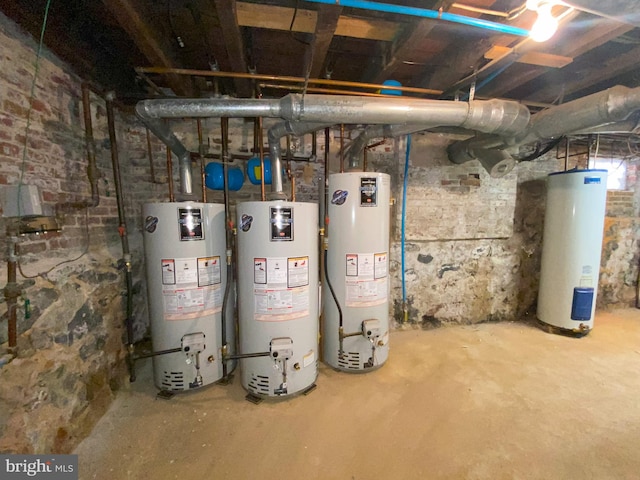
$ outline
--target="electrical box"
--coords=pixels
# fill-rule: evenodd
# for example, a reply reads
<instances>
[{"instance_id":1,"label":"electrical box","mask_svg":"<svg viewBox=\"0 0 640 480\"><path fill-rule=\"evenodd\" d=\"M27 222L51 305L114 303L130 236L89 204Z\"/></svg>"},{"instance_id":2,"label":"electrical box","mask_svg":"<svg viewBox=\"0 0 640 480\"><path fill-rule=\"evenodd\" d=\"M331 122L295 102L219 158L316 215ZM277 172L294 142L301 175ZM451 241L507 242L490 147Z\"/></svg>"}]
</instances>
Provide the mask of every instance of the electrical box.
<instances>
[{"instance_id":1,"label":"electrical box","mask_svg":"<svg viewBox=\"0 0 640 480\"><path fill-rule=\"evenodd\" d=\"M270 352L273 359L287 360L293 356L293 347L292 349L293 342L291 338L287 337L283 337L281 338L275 338L271 340L270 345Z\"/></svg>"},{"instance_id":2,"label":"electrical box","mask_svg":"<svg viewBox=\"0 0 640 480\"><path fill-rule=\"evenodd\" d=\"M0 189L2 205L3 217L43 216L41 199L38 187L34 185L27 185L13 186L6 185ZM20 203L19 209L18 202Z\"/></svg>"},{"instance_id":3,"label":"electrical box","mask_svg":"<svg viewBox=\"0 0 640 480\"><path fill-rule=\"evenodd\" d=\"M375 338L380 336L381 330L381 324L380 320L376 319L367 319L362 322L362 332L365 337L369 339Z\"/></svg>"}]
</instances>

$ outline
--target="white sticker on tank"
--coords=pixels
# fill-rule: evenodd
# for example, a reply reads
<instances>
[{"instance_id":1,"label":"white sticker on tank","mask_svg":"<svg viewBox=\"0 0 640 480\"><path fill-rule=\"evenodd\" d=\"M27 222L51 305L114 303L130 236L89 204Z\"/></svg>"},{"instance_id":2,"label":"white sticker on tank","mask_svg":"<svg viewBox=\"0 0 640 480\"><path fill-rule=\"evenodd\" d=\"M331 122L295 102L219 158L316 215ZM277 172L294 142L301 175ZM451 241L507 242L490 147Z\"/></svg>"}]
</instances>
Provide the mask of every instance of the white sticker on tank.
<instances>
[{"instance_id":1,"label":"white sticker on tank","mask_svg":"<svg viewBox=\"0 0 640 480\"><path fill-rule=\"evenodd\" d=\"M266 258L267 268L267 286L270 287L287 286L287 260L286 256L281 258Z\"/></svg>"},{"instance_id":2,"label":"white sticker on tank","mask_svg":"<svg viewBox=\"0 0 640 480\"><path fill-rule=\"evenodd\" d=\"M223 296L223 290L220 284L211 286L191 288L165 288L163 291L164 315L166 320L186 320L200 317L200 316L213 314L221 311Z\"/></svg>"},{"instance_id":3,"label":"white sticker on tank","mask_svg":"<svg viewBox=\"0 0 640 480\"><path fill-rule=\"evenodd\" d=\"M174 259L161 259L162 277L162 285L175 285L176 281L175 267L175 263Z\"/></svg>"},{"instance_id":4,"label":"white sticker on tank","mask_svg":"<svg viewBox=\"0 0 640 480\"><path fill-rule=\"evenodd\" d=\"M309 289L307 285L303 287L274 289L254 288L254 297L255 319L259 321L285 321L303 317L309 315Z\"/></svg>"},{"instance_id":5,"label":"white sticker on tank","mask_svg":"<svg viewBox=\"0 0 640 480\"><path fill-rule=\"evenodd\" d=\"M374 255L374 278L379 279L387 276L388 266L387 268L388 260L388 256L386 252L384 253L378 253Z\"/></svg>"},{"instance_id":6,"label":"white sticker on tank","mask_svg":"<svg viewBox=\"0 0 640 480\"><path fill-rule=\"evenodd\" d=\"M175 261L176 285L180 285L185 286L189 285L198 286L198 267L197 258L176 258Z\"/></svg>"},{"instance_id":7,"label":"white sticker on tank","mask_svg":"<svg viewBox=\"0 0 640 480\"><path fill-rule=\"evenodd\" d=\"M353 307L365 307L378 305L383 303L387 300L388 294L388 252L381 253L368 253L346 254L345 297L346 306Z\"/></svg>"},{"instance_id":8,"label":"white sticker on tank","mask_svg":"<svg viewBox=\"0 0 640 480\"><path fill-rule=\"evenodd\" d=\"M288 258L288 287L292 288L297 287L304 286L309 284L309 257L292 257Z\"/></svg>"},{"instance_id":9,"label":"white sticker on tank","mask_svg":"<svg viewBox=\"0 0 640 480\"><path fill-rule=\"evenodd\" d=\"M221 283L221 267L220 256L214 256L212 257L202 257L198 258L198 286L206 286Z\"/></svg>"},{"instance_id":10,"label":"white sticker on tank","mask_svg":"<svg viewBox=\"0 0 640 480\"><path fill-rule=\"evenodd\" d=\"M303 368L307 367L311 365L315 362L315 353L313 350L303 357Z\"/></svg>"}]
</instances>

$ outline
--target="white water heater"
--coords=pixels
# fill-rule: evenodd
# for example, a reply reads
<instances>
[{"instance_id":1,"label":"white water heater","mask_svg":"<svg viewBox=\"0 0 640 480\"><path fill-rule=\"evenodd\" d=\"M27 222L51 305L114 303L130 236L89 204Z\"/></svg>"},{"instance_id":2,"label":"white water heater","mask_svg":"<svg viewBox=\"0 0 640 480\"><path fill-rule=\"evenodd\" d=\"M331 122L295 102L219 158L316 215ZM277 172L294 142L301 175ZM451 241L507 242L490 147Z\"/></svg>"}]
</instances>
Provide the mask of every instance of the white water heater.
<instances>
[{"instance_id":1,"label":"white water heater","mask_svg":"<svg viewBox=\"0 0 640 480\"><path fill-rule=\"evenodd\" d=\"M336 298L332 294L326 283L323 289L324 322L322 331L324 361L333 367L347 372L362 371L379 367L387 360L389 349L389 232L390 178L388 174L367 172L349 172L329 175L328 242L326 273ZM338 306L342 312L342 324Z\"/></svg>"},{"instance_id":2,"label":"white water heater","mask_svg":"<svg viewBox=\"0 0 640 480\"><path fill-rule=\"evenodd\" d=\"M537 317L543 323L569 333L585 335L593 326L599 275L607 190L607 170L571 170L548 175L548 180L540 284L537 311Z\"/></svg>"},{"instance_id":3,"label":"white water heater","mask_svg":"<svg viewBox=\"0 0 640 480\"><path fill-rule=\"evenodd\" d=\"M182 391L197 388L220 380L223 376L222 357L222 313L223 299L227 283L224 205L189 202L153 203L143 205L144 228L143 232L152 341L154 351L181 349L177 352L154 356L153 361L155 385L161 390ZM226 320L227 344L233 349L235 335L233 323L233 295L231 295Z\"/></svg>"},{"instance_id":4,"label":"white water heater","mask_svg":"<svg viewBox=\"0 0 640 480\"><path fill-rule=\"evenodd\" d=\"M259 397L276 397L294 394L312 388L317 377L318 339L318 218L317 204L280 201L243 202L237 205L238 285L239 337L240 355L264 354L256 358L243 358L241 371L242 385L249 393Z\"/></svg>"}]
</instances>

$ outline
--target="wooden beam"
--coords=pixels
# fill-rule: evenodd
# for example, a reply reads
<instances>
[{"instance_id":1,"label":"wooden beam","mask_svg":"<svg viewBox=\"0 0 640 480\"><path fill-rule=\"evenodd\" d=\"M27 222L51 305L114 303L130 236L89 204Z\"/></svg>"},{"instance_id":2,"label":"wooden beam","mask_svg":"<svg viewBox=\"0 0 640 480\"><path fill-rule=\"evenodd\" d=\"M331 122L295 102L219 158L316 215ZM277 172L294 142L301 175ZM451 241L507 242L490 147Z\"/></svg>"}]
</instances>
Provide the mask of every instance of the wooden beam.
<instances>
[{"instance_id":1,"label":"wooden beam","mask_svg":"<svg viewBox=\"0 0 640 480\"><path fill-rule=\"evenodd\" d=\"M600 46L607 42L620 36L633 29L630 25L617 23L617 22L607 19L591 25L580 35L574 35L566 41L561 41L555 42L554 47L551 52L561 55L573 58L577 58L590 50ZM512 90L529 82L548 72L549 68L531 68L526 71L511 77L505 82L496 82L487 88L483 89L482 94L490 96L503 96Z\"/></svg>"},{"instance_id":2,"label":"wooden beam","mask_svg":"<svg viewBox=\"0 0 640 480\"><path fill-rule=\"evenodd\" d=\"M531 51L533 52L528 52L518 58L517 63L522 63L553 68L561 68L567 65L573 61L574 58L541 52ZM484 54L484 58L491 60L501 57L511 52L513 50L507 47L495 45L488 51Z\"/></svg>"},{"instance_id":3,"label":"wooden beam","mask_svg":"<svg viewBox=\"0 0 640 480\"><path fill-rule=\"evenodd\" d=\"M402 65L404 61L409 61L414 59L416 46L424 41L431 33L437 22L427 19L421 19L415 23L413 27L404 36L404 38L395 45L388 61L373 78L373 83L381 83L387 79L392 78L397 69ZM433 9L437 10L441 8L446 10L452 2L452 0L440 0L434 5Z\"/></svg>"},{"instance_id":4,"label":"wooden beam","mask_svg":"<svg viewBox=\"0 0 640 480\"><path fill-rule=\"evenodd\" d=\"M309 53L303 74L307 75L311 78L317 78L321 76L323 67L329 48L337 27L340 16L342 12L342 7L321 4L318 9L314 35L309 49Z\"/></svg>"},{"instance_id":5,"label":"wooden beam","mask_svg":"<svg viewBox=\"0 0 640 480\"><path fill-rule=\"evenodd\" d=\"M129 36L133 42L148 60L150 64L170 68L177 68L181 66L173 53L172 46L167 40L152 24L149 20L151 16L149 10L141 0L103 0L104 4ZM166 78L171 89L179 96L191 96L193 92L191 82L183 77L170 74Z\"/></svg>"},{"instance_id":6,"label":"wooden beam","mask_svg":"<svg viewBox=\"0 0 640 480\"><path fill-rule=\"evenodd\" d=\"M213 0L217 13L225 43L230 66L234 72L244 73L248 72L245 50L238 20L238 3L234 0ZM234 80L237 92L240 97L251 97L253 93L253 89L250 81L239 79Z\"/></svg>"},{"instance_id":7,"label":"wooden beam","mask_svg":"<svg viewBox=\"0 0 640 480\"><path fill-rule=\"evenodd\" d=\"M298 9L292 28L291 23L295 10L291 8L243 2L236 2L238 25L250 27L289 31L291 27L292 31L302 33L315 33L318 15L315 11ZM370 20L342 15L338 20L334 35L373 40L392 41L398 33L399 27L397 23L382 20Z\"/></svg>"},{"instance_id":8,"label":"wooden beam","mask_svg":"<svg viewBox=\"0 0 640 480\"><path fill-rule=\"evenodd\" d=\"M596 63L590 63L584 66L578 65L574 71L569 71L565 72L566 82L554 83L534 93L528 99L536 101L552 101L561 94L566 99L591 86L629 72L638 68L638 58L640 58L640 47L636 47L621 55L614 56L607 60Z\"/></svg>"}]
</instances>

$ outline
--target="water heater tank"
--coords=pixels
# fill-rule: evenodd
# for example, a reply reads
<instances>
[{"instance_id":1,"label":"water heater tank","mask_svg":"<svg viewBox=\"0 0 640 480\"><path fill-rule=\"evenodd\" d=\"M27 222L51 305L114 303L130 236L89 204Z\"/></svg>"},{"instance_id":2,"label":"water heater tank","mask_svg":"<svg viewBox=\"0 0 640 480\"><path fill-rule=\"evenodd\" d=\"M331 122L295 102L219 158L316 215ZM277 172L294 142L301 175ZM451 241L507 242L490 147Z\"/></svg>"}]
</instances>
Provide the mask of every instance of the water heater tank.
<instances>
[{"instance_id":1,"label":"water heater tank","mask_svg":"<svg viewBox=\"0 0 640 480\"><path fill-rule=\"evenodd\" d=\"M599 274L606 201L607 170L572 170L548 175L547 198L543 242L540 286L537 310L538 319L545 324L565 332L580 335L588 333L593 326Z\"/></svg>"},{"instance_id":2,"label":"water heater tank","mask_svg":"<svg viewBox=\"0 0 640 480\"><path fill-rule=\"evenodd\" d=\"M329 176L328 241L326 272L336 297L335 300L327 287L323 289L324 320L322 336L323 342L324 361L333 367L347 372L360 371L381 366L387 360L389 349L389 286L388 277L389 255L389 230L390 178L388 174L365 172L336 173ZM342 324L340 324L340 316L337 303L342 311Z\"/></svg>"},{"instance_id":3,"label":"water heater tank","mask_svg":"<svg viewBox=\"0 0 640 480\"><path fill-rule=\"evenodd\" d=\"M227 280L224 207L220 205L189 202L172 203L152 203L143 205L144 230L143 234L144 240L148 294L153 350L158 351L180 348L178 352L153 357L154 377L156 386L161 390L180 391L196 388L218 381L222 378L222 306ZM233 308L228 308L226 321L227 345L234 346Z\"/></svg>"},{"instance_id":4,"label":"water heater tank","mask_svg":"<svg viewBox=\"0 0 640 480\"><path fill-rule=\"evenodd\" d=\"M266 355L242 360L241 374L243 388L257 397L280 397L304 391L312 387L317 377L318 315L318 222L317 204L279 201L263 202L246 202L237 204L238 286L239 341L241 355L262 353Z\"/></svg>"}]
</instances>

